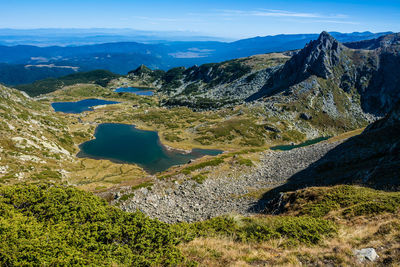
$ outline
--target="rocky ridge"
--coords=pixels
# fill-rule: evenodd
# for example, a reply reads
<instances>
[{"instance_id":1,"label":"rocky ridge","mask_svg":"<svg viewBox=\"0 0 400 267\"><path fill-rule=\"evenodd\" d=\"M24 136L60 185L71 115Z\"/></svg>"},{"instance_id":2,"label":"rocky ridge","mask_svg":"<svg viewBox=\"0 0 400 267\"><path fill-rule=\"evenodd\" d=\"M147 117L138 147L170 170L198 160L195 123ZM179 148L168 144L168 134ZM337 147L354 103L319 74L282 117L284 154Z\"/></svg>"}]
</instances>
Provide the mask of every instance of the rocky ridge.
<instances>
[{"instance_id":1,"label":"rocky ridge","mask_svg":"<svg viewBox=\"0 0 400 267\"><path fill-rule=\"evenodd\" d=\"M344 43L345 46L349 48L356 49L362 49L373 50L381 48L385 49L395 45L397 46L400 45L400 34L398 33L392 33L394 34L389 34L378 37L378 38L360 41L356 42Z\"/></svg>"},{"instance_id":2,"label":"rocky ridge","mask_svg":"<svg viewBox=\"0 0 400 267\"><path fill-rule=\"evenodd\" d=\"M170 106L178 105L204 109L211 108L220 107L228 104L241 102L247 97L261 89L261 88L274 67L285 62L291 56L291 52L285 53L273 53L265 55L258 55L246 58L232 60L220 63L212 63L199 66L196 65L189 68L179 67L171 69L166 72L158 70L152 71L145 66L141 66L135 70L129 73L128 77L136 83L158 88L159 93L168 96L163 103Z\"/></svg>"},{"instance_id":3,"label":"rocky ridge","mask_svg":"<svg viewBox=\"0 0 400 267\"><path fill-rule=\"evenodd\" d=\"M264 152L259 163L248 172L236 178L222 176L210 178L200 184L192 180L181 179L176 181L167 181L157 180L151 188L142 188L135 191L132 197L127 200L120 200L121 193L115 192L116 199L112 203L117 204L124 210L132 212L138 209L151 217L170 223L182 221L197 221L225 214L235 213L248 215L258 211L262 206L258 206L257 199L248 195L253 191L266 190L284 183L292 175L306 168L312 163L324 156L326 152L338 145L338 143L320 143L311 146L285 151L268 151Z\"/></svg>"}]
</instances>

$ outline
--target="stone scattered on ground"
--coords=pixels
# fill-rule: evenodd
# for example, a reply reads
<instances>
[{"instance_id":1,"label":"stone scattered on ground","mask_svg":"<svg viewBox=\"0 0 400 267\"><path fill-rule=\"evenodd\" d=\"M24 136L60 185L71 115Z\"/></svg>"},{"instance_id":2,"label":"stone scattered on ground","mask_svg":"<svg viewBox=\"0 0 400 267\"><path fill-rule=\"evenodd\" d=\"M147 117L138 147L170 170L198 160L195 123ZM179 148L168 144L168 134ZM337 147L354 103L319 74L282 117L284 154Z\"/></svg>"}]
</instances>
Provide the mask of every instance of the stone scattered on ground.
<instances>
[{"instance_id":1,"label":"stone scattered on ground","mask_svg":"<svg viewBox=\"0 0 400 267\"><path fill-rule=\"evenodd\" d=\"M142 188L135 191L129 199L124 201L118 200L121 208L126 211L132 212L140 210L152 218L157 218L165 222L172 223L184 221L189 222L198 221L222 215L235 213L239 214L248 215L257 211L258 200L249 193L256 191L266 191L271 188L281 185L290 177L294 174L304 169L322 157L330 150L340 143L319 143L314 145L287 151L267 151L262 154L260 162L248 172L235 178L222 176L220 177L207 179L200 184L192 180L163 181L157 180L150 190L146 188Z\"/></svg>"},{"instance_id":2,"label":"stone scattered on ground","mask_svg":"<svg viewBox=\"0 0 400 267\"><path fill-rule=\"evenodd\" d=\"M360 263L364 262L367 260L372 262L378 259L379 257L374 248L363 248L365 249L358 250L354 250L354 253Z\"/></svg>"}]
</instances>

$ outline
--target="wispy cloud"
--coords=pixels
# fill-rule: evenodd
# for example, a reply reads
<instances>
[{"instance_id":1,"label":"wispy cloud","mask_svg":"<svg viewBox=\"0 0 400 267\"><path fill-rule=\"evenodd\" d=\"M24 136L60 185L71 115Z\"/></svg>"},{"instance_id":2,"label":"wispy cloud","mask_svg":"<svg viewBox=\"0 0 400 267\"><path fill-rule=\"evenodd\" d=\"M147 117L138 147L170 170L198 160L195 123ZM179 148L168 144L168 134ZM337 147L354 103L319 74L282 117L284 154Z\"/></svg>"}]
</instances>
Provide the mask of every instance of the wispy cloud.
<instances>
[{"instance_id":1,"label":"wispy cloud","mask_svg":"<svg viewBox=\"0 0 400 267\"><path fill-rule=\"evenodd\" d=\"M361 23L357 22L351 21L335 20L313 20L308 22L315 23L324 23L341 24L358 25Z\"/></svg>"},{"instance_id":2,"label":"wispy cloud","mask_svg":"<svg viewBox=\"0 0 400 267\"><path fill-rule=\"evenodd\" d=\"M268 9L246 10L237 10L225 9L223 10L216 10L216 15L221 17L224 20L233 20L238 17L260 17L281 19L290 20L296 20L296 22L305 23L317 23L340 24L357 25L361 23L351 21L349 16L345 14L324 14L318 13L296 12L285 10Z\"/></svg>"},{"instance_id":3,"label":"wispy cloud","mask_svg":"<svg viewBox=\"0 0 400 267\"><path fill-rule=\"evenodd\" d=\"M260 9L258 10L220 10L220 15L230 17L239 16L243 16L266 17L279 17L286 18L284 17L295 18L308 18L339 19L345 19L349 17L343 14L325 15L324 14L312 13L296 12L284 10L264 9Z\"/></svg>"}]
</instances>

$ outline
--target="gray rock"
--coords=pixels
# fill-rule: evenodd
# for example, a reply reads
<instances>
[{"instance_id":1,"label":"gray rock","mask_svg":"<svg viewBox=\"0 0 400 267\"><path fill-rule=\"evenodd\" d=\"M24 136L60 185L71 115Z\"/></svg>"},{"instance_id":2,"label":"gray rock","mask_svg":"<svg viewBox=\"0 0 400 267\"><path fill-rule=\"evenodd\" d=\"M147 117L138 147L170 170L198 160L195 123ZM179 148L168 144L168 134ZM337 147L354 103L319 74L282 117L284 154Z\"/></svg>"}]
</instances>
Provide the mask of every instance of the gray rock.
<instances>
[{"instance_id":1,"label":"gray rock","mask_svg":"<svg viewBox=\"0 0 400 267\"><path fill-rule=\"evenodd\" d=\"M366 260L368 260L372 262L378 259L379 257L374 248L363 248L365 249L358 250L354 250L354 253L357 258L360 261L358 262L363 262Z\"/></svg>"},{"instance_id":2,"label":"gray rock","mask_svg":"<svg viewBox=\"0 0 400 267\"><path fill-rule=\"evenodd\" d=\"M300 116L301 119L306 120L311 120L312 118L312 116L307 113L301 113Z\"/></svg>"},{"instance_id":3,"label":"gray rock","mask_svg":"<svg viewBox=\"0 0 400 267\"><path fill-rule=\"evenodd\" d=\"M274 127L268 125L264 125L264 128L265 130L277 133L278 133L282 132L278 129Z\"/></svg>"}]
</instances>

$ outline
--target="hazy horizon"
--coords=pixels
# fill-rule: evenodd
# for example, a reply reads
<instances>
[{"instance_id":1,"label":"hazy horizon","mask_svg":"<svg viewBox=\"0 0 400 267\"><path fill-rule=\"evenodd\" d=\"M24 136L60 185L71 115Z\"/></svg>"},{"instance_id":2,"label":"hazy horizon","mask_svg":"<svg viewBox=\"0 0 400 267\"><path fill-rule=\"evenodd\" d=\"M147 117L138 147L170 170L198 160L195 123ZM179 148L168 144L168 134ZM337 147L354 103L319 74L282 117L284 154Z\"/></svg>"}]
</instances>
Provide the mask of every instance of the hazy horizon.
<instances>
[{"instance_id":1,"label":"hazy horizon","mask_svg":"<svg viewBox=\"0 0 400 267\"><path fill-rule=\"evenodd\" d=\"M106 43L133 42L154 44L158 43L182 41L204 42L202 41L224 42L229 43L250 38L265 37L270 37L284 35L317 35L321 32L307 32L297 33L275 34L260 36L250 36L246 38L231 38L208 35L204 33L184 31L147 31L125 28L38 28L26 29L0 28L0 44L7 45L18 45L23 44L41 46L57 45L61 46L70 45L97 44ZM378 34L383 32L373 32L369 31L359 32L342 32L332 31L329 33L350 34L355 35L369 33L374 34Z\"/></svg>"},{"instance_id":2,"label":"hazy horizon","mask_svg":"<svg viewBox=\"0 0 400 267\"><path fill-rule=\"evenodd\" d=\"M177 0L165 1L155 0L151 1L105 0L95 0L80 1L76 0L64 1L37 0L37 1L21 0L0 4L2 19L0 23L0 28L21 29L43 29L47 28L58 29L130 29L138 31L147 31L189 33L193 35L210 36L231 39L239 39L252 37L282 34L319 33L324 30L349 33L369 31L373 32L400 31L400 5L397 1L391 0L382 2L369 0L360 2L356 0L346 1L342 0L336 1L331 0L315 1L263 1L259 0L251 1L226 0L214 1L207 0L195 3Z\"/></svg>"}]
</instances>

